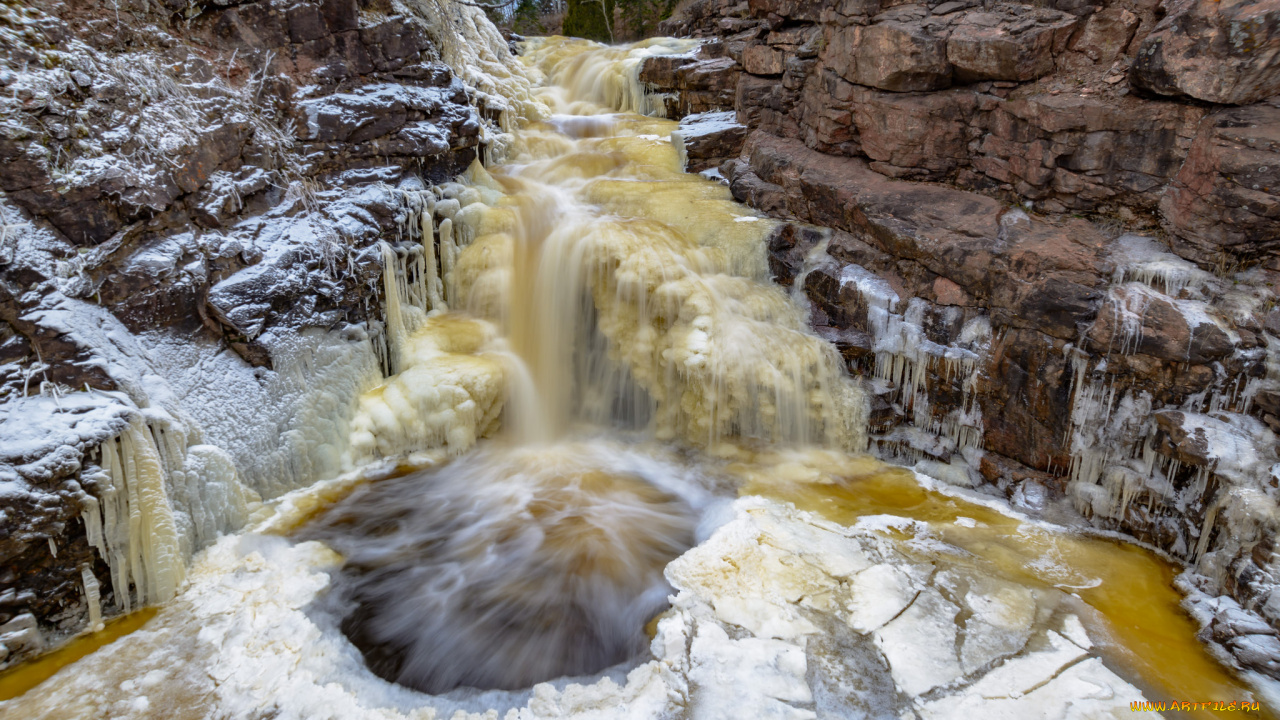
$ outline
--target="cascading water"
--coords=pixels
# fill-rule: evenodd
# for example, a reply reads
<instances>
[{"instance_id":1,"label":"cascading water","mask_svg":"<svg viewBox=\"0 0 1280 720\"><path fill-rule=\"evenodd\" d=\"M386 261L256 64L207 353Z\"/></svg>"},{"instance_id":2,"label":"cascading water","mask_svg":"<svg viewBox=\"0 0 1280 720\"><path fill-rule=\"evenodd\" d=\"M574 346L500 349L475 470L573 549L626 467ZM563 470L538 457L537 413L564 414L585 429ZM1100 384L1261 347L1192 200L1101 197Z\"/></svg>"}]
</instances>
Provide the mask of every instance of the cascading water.
<instances>
[{"instance_id":1,"label":"cascading water","mask_svg":"<svg viewBox=\"0 0 1280 720\"><path fill-rule=\"evenodd\" d=\"M639 58L623 49L592 53L586 44L548 41L531 49L530 62L574 79L546 89L541 98L558 113L521 131L507 149L509 164L495 168L471 167L461 187L445 188L460 201L451 226L463 245L458 254L442 242L442 282L455 314L434 314L391 348L400 372L361 400L356 444L391 454L417 444L468 448L475 437L456 439L435 427L486 429L496 418L498 396L475 389L476 378L506 377L506 436L495 446L438 470L425 471L359 491L335 508L307 536L323 540L347 559L337 589L352 609L342 626L380 676L432 693L466 687L516 689L561 676L593 673L640 655L648 641L642 629L668 603L662 568L690 547L704 492L679 465L654 459L666 450L636 441L655 438L732 454L740 444L781 443L861 449L864 401L832 348L808 331L804 312L767 278L763 238L776 224L743 211L722 187L683 173L669 139L672 124L609 109L649 109L633 71ZM468 389L478 419L462 424L437 422L443 378ZM630 432L630 449L606 436ZM405 328L398 304L391 326Z\"/></svg>"},{"instance_id":2,"label":"cascading water","mask_svg":"<svg viewBox=\"0 0 1280 720\"><path fill-rule=\"evenodd\" d=\"M500 166L482 166L420 198L414 249L384 247L388 377L360 397L350 413L349 454L370 468L286 496L256 513L246 533L221 539L190 563L187 589L142 628L0 709L21 718L177 718L244 717L378 719L598 717L1033 717L1066 706L1080 717L1132 717L1130 702L1173 693L1202 700L1241 701L1257 697L1206 655L1170 584L1171 569L1150 554L1038 523L987 501L923 489L923 479L857 454L866 449L867 401L835 350L809 330L805 308L769 281L764 240L778 225L733 202L724 187L682 170L671 121L640 115L663 106L636 79L642 56L688 51L689 41L658 40L623 49L555 37L528 42L504 118ZM903 361L876 371L904 385L911 367ZM375 480L397 461L412 469ZM886 363L906 352L885 346Z\"/></svg>"}]
</instances>

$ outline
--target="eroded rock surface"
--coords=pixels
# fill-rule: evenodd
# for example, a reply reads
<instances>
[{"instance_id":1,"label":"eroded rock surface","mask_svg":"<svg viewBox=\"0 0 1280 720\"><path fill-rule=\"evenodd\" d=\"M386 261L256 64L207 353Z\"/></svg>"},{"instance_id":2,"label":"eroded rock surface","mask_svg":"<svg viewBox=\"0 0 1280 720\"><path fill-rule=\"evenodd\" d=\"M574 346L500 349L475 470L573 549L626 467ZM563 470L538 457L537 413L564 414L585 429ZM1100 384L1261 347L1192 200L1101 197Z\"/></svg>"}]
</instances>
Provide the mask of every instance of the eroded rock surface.
<instances>
[{"instance_id":1,"label":"eroded rock surface","mask_svg":"<svg viewBox=\"0 0 1280 720\"><path fill-rule=\"evenodd\" d=\"M1280 91L1280 6L1268 0L1237 0L1228 2L1192 1L1163 3L1164 17L1140 44L1130 74L1130 80L1136 87L1161 95L1183 95L1208 102L1243 105L1267 99Z\"/></svg>"}]
</instances>

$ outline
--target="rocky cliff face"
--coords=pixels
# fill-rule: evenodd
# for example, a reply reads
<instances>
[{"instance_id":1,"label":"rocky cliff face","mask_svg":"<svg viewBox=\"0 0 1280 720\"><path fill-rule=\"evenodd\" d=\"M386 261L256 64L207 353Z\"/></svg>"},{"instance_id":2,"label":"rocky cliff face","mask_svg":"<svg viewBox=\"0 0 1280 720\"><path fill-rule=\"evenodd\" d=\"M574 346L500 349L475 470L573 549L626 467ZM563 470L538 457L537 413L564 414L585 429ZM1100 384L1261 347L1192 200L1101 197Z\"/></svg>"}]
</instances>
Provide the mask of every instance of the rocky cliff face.
<instances>
[{"instance_id":1,"label":"rocky cliff face","mask_svg":"<svg viewBox=\"0 0 1280 720\"><path fill-rule=\"evenodd\" d=\"M171 593L186 555L245 520L253 502L339 470L350 399L386 368L382 275L421 273L422 232L433 233L431 185L462 172L496 133L504 105L458 78L442 59L438 32L461 34L468 15L425 21L424 10L443 6L382 0L233 0L100 3L54 0L0 6L0 190L0 638L0 666L20 660L60 633L79 629L101 601L109 614Z\"/></svg>"},{"instance_id":2,"label":"rocky cliff face","mask_svg":"<svg viewBox=\"0 0 1280 720\"><path fill-rule=\"evenodd\" d=\"M1280 268L1276 138L1280 125L1273 3L1054 2L1022 4L702 0L667 23L666 32L708 38L697 54L652 63L641 71L674 116L683 115L689 167L723 176L739 200L793 222L774 235L769 251L776 279L811 300L813 323L874 388L873 446L878 453L955 483L995 488L1025 507L1050 510L1058 499L1100 528L1124 532L1190 563L1189 587L1230 596L1195 611L1243 667L1280 677L1280 560L1275 556L1280 315L1273 311ZM1266 620L1245 624L1238 603Z\"/></svg>"}]
</instances>

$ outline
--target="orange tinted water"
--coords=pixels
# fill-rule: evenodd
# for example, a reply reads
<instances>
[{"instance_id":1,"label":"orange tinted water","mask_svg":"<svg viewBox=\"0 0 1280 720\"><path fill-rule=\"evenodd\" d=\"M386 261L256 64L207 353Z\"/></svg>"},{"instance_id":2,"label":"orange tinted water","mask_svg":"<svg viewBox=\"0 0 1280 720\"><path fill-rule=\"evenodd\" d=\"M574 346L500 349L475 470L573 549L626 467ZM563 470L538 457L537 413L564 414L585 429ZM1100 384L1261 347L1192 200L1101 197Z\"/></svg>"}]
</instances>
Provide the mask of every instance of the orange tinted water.
<instances>
[{"instance_id":1,"label":"orange tinted water","mask_svg":"<svg viewBox=\"0 0 1280 720\"><path fill-rule=\"evenodd\" d=\"M922 488L911 471L862 458L844 458L832 453L821 453L819 463L800 463L807 472L798 472L795 463L776 457L733 467L734 472L748 481L743 493L758 494L787 502L841 524L852 525L861 517L885 514L925 521L939 538L974 555L968 561L989 572L1025 584L1054 587L1077 596L1097 612L1082 614L1106 664L1140 688L1151 701L1224 702L1258 700L1245 684L1214 659L1196 637L1198 626L1180 606L1181 596L1172 583L1180 569L1154 552L1118 541L1075 534L1022 521L989 508ZM1182 712L1182 717L1276 717L1270 713L1200 711ZM779 483L777 468L791 477Z\"/></svg>"},{"instance_id":2,"label":"orange tinted water","mask_svg":"<svg viewBox=\"0 0 1280 720\"><path fill-rule=\"evenodd\" d=\"M65 645L34 660L0 674L0 701L8 700L21 695L50 677L60 669L140 628L156 614L157 608L144 608L126 616L108 620L103 630L78 636Z\"/></svg>"}]
</instances>

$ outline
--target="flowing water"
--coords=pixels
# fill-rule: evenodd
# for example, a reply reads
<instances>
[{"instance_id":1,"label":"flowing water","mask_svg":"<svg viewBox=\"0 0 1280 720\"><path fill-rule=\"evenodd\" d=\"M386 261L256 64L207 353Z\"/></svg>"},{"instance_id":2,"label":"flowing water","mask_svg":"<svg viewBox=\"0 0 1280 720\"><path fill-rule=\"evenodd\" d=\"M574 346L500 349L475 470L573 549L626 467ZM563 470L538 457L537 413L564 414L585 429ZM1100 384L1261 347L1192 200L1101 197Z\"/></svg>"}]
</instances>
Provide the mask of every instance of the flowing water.
<instances>
[{"instance_id":1,"label":"flowing water","mask_svg":"<svg viewBox=\"0 0 1280 720\"><path fill-rule=\"evenodd\" d=\"M446 692L459 686L516 689L561 676L589 674L641 655L648 643L643 627L668 604L662 568L692 545L699 512L707 505L705 483L655 447L628 448L616 439L623 433L731 454L738 445L779 444L862 449L865 401L833 348L809 333L803 309L769 281L763 241L775 225L732 201L725 187L683 172L669 137L676 124L620 110L652 111L655 104L632 77L642 51L591 51L591 44L555 40L534 44L527 59L554 76L540 96L556 113L519 131L502 166L469 170L450 229L461 251L444 253L441 291L451 311L427 317L400 355L401 374L365 397L371 444L388 447L422 432L420 403L391 400L409 374L441 373L433 350L444 345L489 357L467 358L471 364L497 361L509 389L505 432L498 445L452 464L363 489L326 516L308 537L321 539L348 559L337 587L353 609L342 625L378 675L427 692ZM649 52L685 50L690 43L668 43ZM461 335L485 340L436 341Z\"/></svg>"},{"instance_id":2,"label":"flowing water","mask_svg":"<svg viewBox=\"0 0 1280 720\"><path fill-rule=\"evenodd\" d=\"M518 707L533 684L559 678L616 677L646 662L674 595L671 562L707 540L734 516L733 499L750 494L786 503L845 528L877 517L874 533L913 567L929 566L956 597L1003 597L984 647L954 633L964 673L978 672L1041 637L1070 617L1079 617L1104 665L1153 699L1242 701L1255 696L1209 656L1179 605L1171 565L1145 550L1078 534L922 487L912 473L865 458L866 397L833 348L809 331L805 307L769 280L764 243L777 224L734 202L724 186L683 172L671 121L645 116L661 107L635 79L635 66L644 55L687 51L689 42L663 40L615 50L572 39L531 40L523 60L546 80L534 95L553 113L514 132L501 165L474 166L436 200L448 217L423 237L440 239L408 291L388 278L389 367L396 373L360 398L351 446L370 459L435 445L466 455L377 481L312 492L275 531L289 533L299 549L316 539L342 556L329 592L315 603L319 639L345 634L375 674L400 685L447 698L464 709ZM24 717L87 717L58 704L59 685L113 672L97 653L22 698L13 709ZM172 646L194 666L224 662L180 643L185 621L163 610L148 635L122 653ZM155 701L127 717L208 717L207 699L176 707ZM197 567L192 585L240 582L241 573ZM303 645L280 651L305 667L322 651ZM253 545L253 570L284 551ZM817 710L834 715L839 704L814 691ZM978 624L966 611L956 618L976 637ZM227 687L235 671L208 670ZM0 680L15 695L30 683Z\"/></svg>"}]
</instances>

